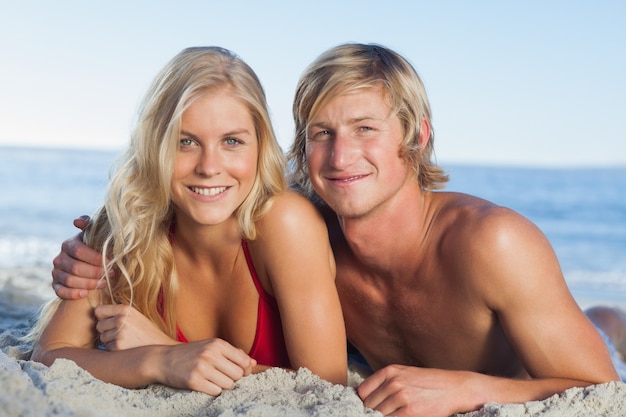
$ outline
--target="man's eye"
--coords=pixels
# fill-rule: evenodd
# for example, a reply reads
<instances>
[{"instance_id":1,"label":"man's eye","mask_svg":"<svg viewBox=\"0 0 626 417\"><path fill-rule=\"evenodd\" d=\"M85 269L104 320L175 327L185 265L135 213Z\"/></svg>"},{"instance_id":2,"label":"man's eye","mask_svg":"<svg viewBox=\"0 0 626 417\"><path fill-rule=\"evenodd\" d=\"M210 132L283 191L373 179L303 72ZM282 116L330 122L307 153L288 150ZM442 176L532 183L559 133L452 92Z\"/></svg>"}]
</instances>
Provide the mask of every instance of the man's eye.
<instances>
[{"instance_id":1,"label":"man's eye","mask_svg":"<svg viewBox=\"0 0 626 417\"><path fill-rule=\"evenodd\" d=\"M330 135L330 131L328 130L319 130L321 131L314 132L308 137L312 140L320 140Z\"/></svg>"}]
</instances>

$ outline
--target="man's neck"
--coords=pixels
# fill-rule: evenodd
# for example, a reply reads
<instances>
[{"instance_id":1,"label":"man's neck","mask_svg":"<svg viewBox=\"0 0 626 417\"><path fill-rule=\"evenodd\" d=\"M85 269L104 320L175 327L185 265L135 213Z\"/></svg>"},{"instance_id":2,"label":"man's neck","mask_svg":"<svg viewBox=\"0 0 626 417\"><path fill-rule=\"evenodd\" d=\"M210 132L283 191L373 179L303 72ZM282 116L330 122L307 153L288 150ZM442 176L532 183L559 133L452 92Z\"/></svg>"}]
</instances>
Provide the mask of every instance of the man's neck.
<instances>
[{"instance_id":1,"label":"man's neck","mask_svg":"<svg viewBox=\"0 0 626 417\"><path fill-rule=\"evenodd\" d=\"M422 191L419 187L404 193L401 197L387 202L366 216L355 218L337 216L347 244L356 258L366 267L381 270L391 270L393 265L397 265L399 259L413 259L420 254L420 246L424 242L428 227L433 216L429 209L430 205L429 193Z\"/></svg>"}]
</instances>

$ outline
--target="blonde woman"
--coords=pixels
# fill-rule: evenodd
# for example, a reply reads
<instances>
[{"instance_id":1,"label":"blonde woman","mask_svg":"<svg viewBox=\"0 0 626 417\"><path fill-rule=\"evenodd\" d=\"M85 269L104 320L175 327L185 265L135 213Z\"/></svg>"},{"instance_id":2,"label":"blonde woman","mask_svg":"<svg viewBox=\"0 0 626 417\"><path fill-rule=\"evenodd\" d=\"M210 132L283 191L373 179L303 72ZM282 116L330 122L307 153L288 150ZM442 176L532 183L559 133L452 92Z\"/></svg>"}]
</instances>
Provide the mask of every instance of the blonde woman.
<instances>
[{"instance_id":1,"label":"blonde woman","mask_svg":"<svg viewBox=\"0 0 626 417\"><path fill-rule=\"evenodd\" d=\"M306 198L286 190L284 157L273 133L262 86L253 71L231 51L214 47L187 48L171 60L154 80L143 102L130 146L109 184L105 202L85 232L85 242L103 254L106 287L91 291L88 298L57 301L43 316L32 358L49 365L57 358L69 358L101 380L127 387L158 383L217 395L243 376L274 366L297 369L305 366L323 378L336 383L346 383L346 342L344 324L334 281L335 265L324 222Z\"/></svg>"}]
</instances>

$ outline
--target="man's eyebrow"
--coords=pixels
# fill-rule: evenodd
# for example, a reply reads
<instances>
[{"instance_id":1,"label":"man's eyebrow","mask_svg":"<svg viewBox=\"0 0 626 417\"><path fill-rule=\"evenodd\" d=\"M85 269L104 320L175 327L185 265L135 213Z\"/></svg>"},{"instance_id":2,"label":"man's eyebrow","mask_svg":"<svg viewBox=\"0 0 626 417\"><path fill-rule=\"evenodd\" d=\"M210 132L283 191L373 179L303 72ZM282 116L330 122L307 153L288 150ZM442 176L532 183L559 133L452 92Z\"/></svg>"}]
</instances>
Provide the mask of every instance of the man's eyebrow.
<instances>
[{"instance_id":1,"label":"man's eyebrow","mask_svg":"<svg viewBox=\"0 0 626 417\"><path fill-rule=\"evenodd\" d=\"M358 116L347 119L347 123L350 124L358 123L367 120L382 121L386 120L378 116L370 115L364 115L362 116ZM321 120L309 124L309 127L327 127L330 125L329 121Z\"/></svg>"},{"instance_id":2,"label":"man's eyebrow","mask_svg":"<svg viewBox=\"0 0 626 417\"><path fill-rule=\"evenodd\" d=\"M367 120L381 121L385 119L371 115L362 115L364 116L360 116L349 119L349 123L356 123L361 122Z\"/></svg>"},{"instance_id":3,"label":"man's eyebrow","mask_svg":"<svg viewBox=\"0 0 626 417\"><path fill-rule=\"evenodd\" d=\"M314 127L321 127L323 128L328 127L329 123L326 121L316 121L318 122L310 123L308 126L309 128Z\"/></svg>"}]
</instances>

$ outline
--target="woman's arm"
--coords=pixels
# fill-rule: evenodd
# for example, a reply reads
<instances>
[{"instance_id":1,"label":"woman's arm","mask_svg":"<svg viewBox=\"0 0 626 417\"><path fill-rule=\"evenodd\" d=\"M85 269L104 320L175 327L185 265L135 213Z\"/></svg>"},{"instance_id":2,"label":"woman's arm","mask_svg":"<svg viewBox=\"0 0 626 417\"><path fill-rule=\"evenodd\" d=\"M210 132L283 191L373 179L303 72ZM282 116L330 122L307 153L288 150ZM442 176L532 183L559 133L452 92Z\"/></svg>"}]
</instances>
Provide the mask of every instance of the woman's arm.
<instances>
[{"instance_id":1,"label":"woman's arm","mask_svg":"<svg viewBox=\"0 0 626 417\"><path fill-rule=\"evenodd\" d=\"M64 300L59 305L35 346L32 359L50 366L58 357L72 360L95 377L104 381L129 388L135 388L154 383L160 383L174 387L194 390L204 392L210 395L218 395L222 390L231 388L236 380L251 373L252 367L257 363L243 351L220 339L214 339L192 343L166 346L162 345L152 345L110 352L96 349L98 335L95 329L94 309L88 298L76 300Z\"/></svg>"},{"instance_id":2,"label":"woman's arm","mask_svg":"<svg viewBox=\"0 0 626 417\"><path fill-rule=\"evenodd\" d=\"M263 254L261 263L279 307L286 344L291 363L294 368L306 367L319 376L332 382L345 384L347 377L347 355L345 325L335 284L335 265L325 224L318 212L308 200L292 192L287 192L278 197L267 214L258 223L258 238L254 243L255 250Z\"/></svg>"}]
</instances>

